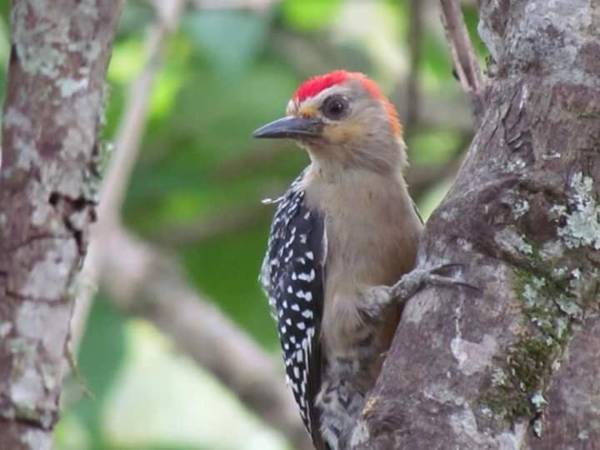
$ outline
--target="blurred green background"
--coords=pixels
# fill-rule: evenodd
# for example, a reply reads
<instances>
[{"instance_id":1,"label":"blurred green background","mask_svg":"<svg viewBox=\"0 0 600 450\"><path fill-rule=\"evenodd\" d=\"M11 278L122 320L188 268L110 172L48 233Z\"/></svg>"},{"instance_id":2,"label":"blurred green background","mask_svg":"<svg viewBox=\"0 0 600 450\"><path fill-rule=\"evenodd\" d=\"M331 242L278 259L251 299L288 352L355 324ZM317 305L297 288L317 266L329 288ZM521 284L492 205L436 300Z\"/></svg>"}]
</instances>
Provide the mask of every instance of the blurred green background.
<instances>
[{"instance_id":1,"label":"blurred green background","mask_svg":"<svg viewBox=\"0 0 600 450\"><path fill-rule=\"evenodd\" d=\"M418 20L409 0L287 0L246 2L249 8L218 8L219 2L190 2L176 30L169 38L153 92L141 150L122 213L129 230L176 255L192 282L277 359L278 351L275 329L257 279L273 208L260 204L263 197L277 197L307 163L307 156L288 142L252 141L251 130L282 115L289 97L304 78L338 68L363 71L380 83L398 108L405 123L415 198L425 217L439 203L471 138L469 108L454 77L436 2L423 0ZM218 382L181 353L148 322L127 317L98 294L78 357L80 375L67 383L64 414L56 433L57 450L114 449L182 450L187 449L290 449L283 436L260 421ZM149 26L157 20L151 2L131 0L125 6L108 73L110 91L103 140L111 144L121 119L126 94L145 64L144 44ZM0 2L0 63L6 67L9 51L9 2ZM463 12L475 37L477 10L466 1ZM5 89L5 71L0 72L0 93ZM83 395L85 385L91 394Z\"/></svg>"}]
</instances>

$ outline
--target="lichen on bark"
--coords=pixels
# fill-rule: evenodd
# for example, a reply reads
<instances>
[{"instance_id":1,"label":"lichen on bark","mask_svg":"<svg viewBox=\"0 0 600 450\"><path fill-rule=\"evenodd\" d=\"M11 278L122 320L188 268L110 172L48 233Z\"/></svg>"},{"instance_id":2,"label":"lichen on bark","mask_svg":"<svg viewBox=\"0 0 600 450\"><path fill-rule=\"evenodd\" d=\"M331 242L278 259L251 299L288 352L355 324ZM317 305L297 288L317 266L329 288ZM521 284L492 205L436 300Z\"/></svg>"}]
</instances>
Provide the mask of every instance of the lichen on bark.
<instances>
[{"instance_id":1,"label":"lichen on bark","mask_svg":"<svg viewBox=\"0 0 600 450\"><path fill-rule=\"evenodd\" d=\"M95 197L93 179L96 173L95 158L101 114L105 73L112 40L121 8L121 0L13 0L11 11L11 55L8 70L8 81L2 126L3 166L0 177L0 293L3 302L0 311L0 361L0 442L0 448L21 449L42 449L51 447L51 431L57 419L72 301L72 286L86 251L88 230L95 217Z\"/></svg>"},{"instance_id":2,"label":"lichen on bark","mask_svg":"<svg viewBox=\"0 0 600 450\"><path fill-rule=\"evenodd\" d=\"M529 449L582 448L600 440L599 389L596 370L600 365L600 207L600 121L600 71L597 61L600 54L600 4L593 0L481 0L479 31L491 54L482 121L452 189L428 221L421 246L419 264L427 267L450 262L463 265L463 278L482 290L425 289L408 302L380 377L355 430L355 448L383 449L394 448Z\"/></svg>"}]
</instances>

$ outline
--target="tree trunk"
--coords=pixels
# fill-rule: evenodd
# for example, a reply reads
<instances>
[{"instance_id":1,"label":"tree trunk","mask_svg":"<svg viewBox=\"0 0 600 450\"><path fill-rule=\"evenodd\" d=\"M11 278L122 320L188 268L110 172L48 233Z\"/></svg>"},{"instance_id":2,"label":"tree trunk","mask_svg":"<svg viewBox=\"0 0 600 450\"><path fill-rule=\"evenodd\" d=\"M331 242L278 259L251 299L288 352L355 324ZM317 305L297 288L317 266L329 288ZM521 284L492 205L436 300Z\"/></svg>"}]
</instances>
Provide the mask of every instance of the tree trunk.
<instances>
[{"instance_id":1,"label":"tree trunk","mask_svg":"<svg viewBox=\"0 0 600 450\"><path fill-rule=\"evenodd\" d=\"M493 58L485 95L485 110L480 127L451 191L427 224L418 265L425 268L446 263L462 263L462 278L481 290L460 287L452 288L432 287L422 291L408 303L380 378L352 435L355 449L600 449L600 290L600 2L595 0L482 0L480 32Z\"/></svg>"},{"instance_id":2,"label":"tree trunk","mask_svg":"<svg viewBox=\"0 0 600 450\"><path fill-rule=\"evenodd\" d=\"M89 224L94 221L98 175L99 147L97 136L101 121L104 92L104 78L112 40L121 8L121 0L13 0L11 19L11 52L3 126L4 165L0 174L0 297L0 445L0 449L50 449L53 426L57 421L70 318L73 302L76 277L86 250Z\"/></svg>"}]
</instances>

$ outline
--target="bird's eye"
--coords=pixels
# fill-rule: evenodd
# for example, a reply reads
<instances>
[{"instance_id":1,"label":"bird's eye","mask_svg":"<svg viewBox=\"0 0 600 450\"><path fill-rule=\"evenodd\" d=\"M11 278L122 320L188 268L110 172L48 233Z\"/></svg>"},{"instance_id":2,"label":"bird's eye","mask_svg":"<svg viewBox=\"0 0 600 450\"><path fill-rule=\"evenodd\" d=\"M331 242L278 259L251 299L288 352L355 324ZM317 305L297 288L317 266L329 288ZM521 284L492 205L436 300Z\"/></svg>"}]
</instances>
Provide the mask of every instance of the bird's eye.
<instances>
[{"instance_id":1,"label":"bird's eye","mask_svg":"<svg viewBox=\"0 0 600 450\"><path fill-rule=\"evenodd\" d=\"M347 113L349 109L349 105L347 99L341 96L337 95L333 95L325 99L322 105L321 109L323 114L328 118L334 120L338 120L344 117Z\"/></svg>"}]
</instances>

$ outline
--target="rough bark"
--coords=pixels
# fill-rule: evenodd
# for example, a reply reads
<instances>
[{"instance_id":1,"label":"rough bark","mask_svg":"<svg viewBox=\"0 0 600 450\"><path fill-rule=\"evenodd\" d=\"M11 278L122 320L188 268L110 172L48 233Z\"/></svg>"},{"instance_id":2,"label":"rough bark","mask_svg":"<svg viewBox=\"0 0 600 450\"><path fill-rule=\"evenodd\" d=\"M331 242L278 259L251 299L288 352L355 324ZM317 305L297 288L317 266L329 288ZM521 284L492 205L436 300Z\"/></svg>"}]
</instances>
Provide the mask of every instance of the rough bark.
<instances>
[{"instance_id":1,"label":"rough bark","mask_svg":"<svg viewBox=\"0 0 600 450\"><path fill-rule=\"evenodd\" d=\"M418 264L421 268L450 262L463 264L463 278L480 289L428 288L409 301L380 377L352 437L355 448L386 449L600 449L600 314L600 3L596 0L482 0L480 31L494 61L489 69L483 119L453 188L427 224Z\"/></svg>"},{"instance_id":2,"label":"rough bark","mask_svg":"<svg viewBox=\"0 0 600 450\"><path fill-rule=\"evenodd\" d=\"M89 224L94 220L96 199L95 187L98 176L97 162L99 155L97 136L100 125L104 91L104 79L112 39L121 7L120 0L14 0L11 13L11 53L2 133L4 157L4 165L0 174L0 371L0 448L13 450L28 449L42 450L51 448L51 432L58 417L58 407L75 280L86 249Z\"/></svg>"}]
</instances>

